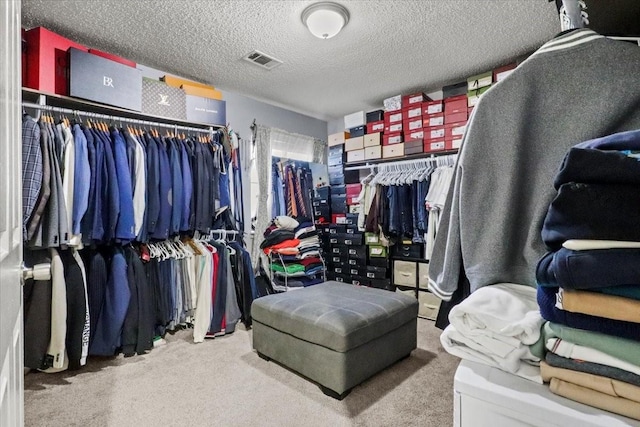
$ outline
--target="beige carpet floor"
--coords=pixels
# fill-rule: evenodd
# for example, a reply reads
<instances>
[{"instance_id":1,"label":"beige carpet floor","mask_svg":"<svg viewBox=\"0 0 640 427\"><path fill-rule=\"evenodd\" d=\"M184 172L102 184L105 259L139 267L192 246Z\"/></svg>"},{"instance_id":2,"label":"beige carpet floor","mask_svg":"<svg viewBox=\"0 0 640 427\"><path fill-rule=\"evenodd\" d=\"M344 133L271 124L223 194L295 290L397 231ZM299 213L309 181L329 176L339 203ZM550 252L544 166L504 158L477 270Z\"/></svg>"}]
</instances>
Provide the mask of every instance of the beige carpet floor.
<instances>
[{"instance_id":1,"label":"beige carpet floor","mask_svg":"<svg viewBox=\"0 0 640 427\"><path fill-rule=\"evenodd\" d=\"M356 387L342 402L324 395L316 385L275 363L261 360L251 348L251 332L240 327L234 334L197 344L192 343L190 331L186 330L167 337L168 343L143 356L91 359L81 371L50 374L31 372L25 375L25 426L197 426L403 426L444 427L452 425L452 399L453 376L459 360L444 351L439 342L439 331L430 320L418 319L418 347L410 356Z\"/></svg>"}]
</instances>

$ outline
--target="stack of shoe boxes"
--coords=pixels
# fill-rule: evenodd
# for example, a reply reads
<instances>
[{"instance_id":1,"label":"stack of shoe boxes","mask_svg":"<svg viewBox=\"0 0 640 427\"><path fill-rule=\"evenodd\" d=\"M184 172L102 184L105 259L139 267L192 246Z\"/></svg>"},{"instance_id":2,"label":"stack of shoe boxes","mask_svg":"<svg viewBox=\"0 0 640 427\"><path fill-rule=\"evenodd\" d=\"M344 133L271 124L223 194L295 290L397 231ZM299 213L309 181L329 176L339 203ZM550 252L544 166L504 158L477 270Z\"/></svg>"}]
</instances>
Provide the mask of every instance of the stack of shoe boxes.
<instances>
[{"instance_id":1,"label":"stack of shoe boxes","mask_svg":"<svg viewBox=\"0 0 640 427\"><path fill-rule=\"evenodd\" d=\"M412 93L414 94L404 95L401 97L402 111L402 125L404 140L403 154L408 155L419 154L423 152L424 128L424 119L422 109L423 104L431 100L428 96L423 93Z\"/></svg>"},{"instance_id":2,"label":"stack of shoe boxes","mask_svg":"<svg viewBox=\"0 0 640 427\"><path fill-rule=\"evenodd\" d=\"M388 98L383 101L384 105L384 131L382 141L382 158L389 158L400 157L404 155L404 149L403 126L404 128L402 109L402 96L398 95L393 97Z\"/></svg>"}]
</instances>

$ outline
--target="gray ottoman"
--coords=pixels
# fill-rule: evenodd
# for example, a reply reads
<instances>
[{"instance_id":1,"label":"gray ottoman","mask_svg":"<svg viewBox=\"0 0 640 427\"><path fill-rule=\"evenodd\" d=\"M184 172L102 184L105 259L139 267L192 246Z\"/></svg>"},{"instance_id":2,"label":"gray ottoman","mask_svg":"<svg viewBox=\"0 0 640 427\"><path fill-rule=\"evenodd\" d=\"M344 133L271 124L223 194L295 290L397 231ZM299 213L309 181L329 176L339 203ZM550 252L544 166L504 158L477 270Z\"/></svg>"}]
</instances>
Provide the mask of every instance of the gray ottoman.
<instances>
[{"instance_id":1,"label":"gray ottoman","mask_svg":"<svg viewBox=\"0 0 640 427\"><path fill-rule=\"evenodd\" d=\"M253 347L263 359L275 361L318 383L326 394L339 399L343 398L351 388L397 361L409 355L416 346L418 301L410 296L378 289L350 285L331 281L299 290L267 296L254 301L251 310L253 321Z\"/></svg>"}]
</instances>

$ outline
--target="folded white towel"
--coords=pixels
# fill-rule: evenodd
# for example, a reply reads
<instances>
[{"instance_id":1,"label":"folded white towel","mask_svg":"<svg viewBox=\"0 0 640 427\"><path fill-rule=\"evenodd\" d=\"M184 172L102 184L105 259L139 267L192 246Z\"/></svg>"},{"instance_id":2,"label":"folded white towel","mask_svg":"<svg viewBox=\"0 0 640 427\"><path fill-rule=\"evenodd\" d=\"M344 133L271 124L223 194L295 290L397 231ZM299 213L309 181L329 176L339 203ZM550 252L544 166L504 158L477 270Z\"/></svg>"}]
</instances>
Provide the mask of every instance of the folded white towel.
<instances>
[{"instance_id":1,"label":"folded white towel","mask_svg":"<svg viewBox=\"0 0 640 427\"><path fill-rule=\"evenodd\" d=\"M540 329L543 323L536 300L536 289L528 286L505 283L480 288L451 310L449 315L450 327L446 328L441 337L442 344L447 351L460 357L485 363L537 382L541 382L538 368L526 364L525 362L536 363L540 360L530 352L529 345L534 344L540 338Z\"/></svg>"}]
</instances>

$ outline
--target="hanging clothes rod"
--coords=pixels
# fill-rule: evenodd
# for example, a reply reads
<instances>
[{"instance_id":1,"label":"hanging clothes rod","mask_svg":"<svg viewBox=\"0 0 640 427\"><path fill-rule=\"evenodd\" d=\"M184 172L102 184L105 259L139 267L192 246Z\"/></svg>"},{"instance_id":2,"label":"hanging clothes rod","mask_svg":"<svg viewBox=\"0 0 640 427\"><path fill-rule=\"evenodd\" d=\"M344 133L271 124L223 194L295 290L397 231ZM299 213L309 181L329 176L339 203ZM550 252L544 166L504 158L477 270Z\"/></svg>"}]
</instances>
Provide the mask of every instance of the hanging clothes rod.
<instances>
[{"instance_id":1,"label":"hanging clothes rod","mask_svg":"<svg viewBox=\"0 0 640 427\"><path fill-rule=\"evenodd\" d=\"M39 110L51 111L71 115L81 115L87 117L99 119L115 121L156 127L160 127L177 130L181 130L209 134L213 133L213 127L205 128L201 128L191 127L174 124L162 123L145 120L95 113L47 105L24 102L22 104L23 108L29 108Z\"/></svg>"},{"instance_id":2,"label":"hanging clothes rod","mask_svg":"<svg viewBox=\"0 0 640 427\"><path fill-rule=\"evenodd\" d=\"M439 158L440 161L451 158L454 159L458 154L452 154L436 156L432 154L430 157L425 157L417 159L406 160L400 161L394 161L382 163L374 163L362 165L354 166L348 166L343 169L346 171L372 169L376 168L378 169L396 166L400 166L430 162L437 162Z\"/></svg>"}]
</instances>

